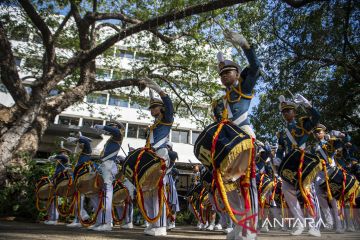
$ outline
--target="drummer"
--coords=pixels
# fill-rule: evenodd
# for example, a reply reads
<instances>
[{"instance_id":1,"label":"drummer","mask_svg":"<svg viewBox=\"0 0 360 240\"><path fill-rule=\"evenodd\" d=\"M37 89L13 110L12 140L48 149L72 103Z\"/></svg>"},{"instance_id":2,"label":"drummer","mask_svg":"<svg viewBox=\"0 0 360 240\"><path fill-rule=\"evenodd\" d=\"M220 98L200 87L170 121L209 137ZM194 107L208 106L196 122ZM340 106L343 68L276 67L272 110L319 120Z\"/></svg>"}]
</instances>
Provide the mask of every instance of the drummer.
<instances>
[{"instance_id":1,"label":"drummer","mask_svg":"<svg viewBox=\"0 0 360 240\"><path fill-rule=\"evenodd\" d=\"M278 148L276 154L275 164L279 166L284 157L294 149L298 148L301 149L305 149L306 143L311 135L311 131L318 123L320 116L317 110L313 108L309 101L301 95L297 94L295 97L294 102L288 101L282 96L279 97L280 103L279 108L286 123L285 133L280 133L278 137ZM304 216L299 202L297 196L295 187L283 180L282 185L282 190L284 194L285 200L291 211L295 219L299 219L302 224L298 224L291 233L291 235L301 235L304 230L305 222ZM308 113L308 117L303 117L296 121L296 109L299 105L303 106ZM320 230L315 227L311 227L308 233L313 236L320 237L321 235ZM317 198L313 191L312 196L312 201L316 206ZM318 211L316 216L321 216Z\"/></svg>"},{"instance_id":2,"label":"drummer","mask_svg":"<svg viewBox=\"0 0 360 240\"><path fill-rule=\"evenodd\" d=\"M112 231L112 209L113 187L113 182L114 178L118 171L117 166L115 162L122 142L125 129L123 124L115 120L111 120L106 126L100 125L95 125L94 128L98 130L102 130L111 135L111 136L105 145L101 158L102 163L100 164L99 169L102 176L104 182L103 187L104 195L102 200L105 207L101 209L97 217L96 226L92 229L96 231Z\"/></svg>"},{"instance_id":3,"label":"drummer","mask_svg":"<svg viewBox=\"0 0 360 240\"><path fill-rule=\"evenodd\" d=\"M218 62L219 60L218 70L222 83L226 88L226 94L223 99L223 106L220 105L220 109L224 109L224 111L228 113L222 117L226 117L248 134L255 139L255 134L250 126L250 122L248 116L248 111L253 94L255 84L260 75L260 63L255 53L254 49L242 35L238 33L225 30L224 33L224 37L238 49L242 49L249 63L249 66L242 70L239 65L234 62L229 60L225 60L221 53L218 53ZM247 229L243 231L241 226L237 225L234 230L228 234L228 238L231 239L245 237L249 239L256 239L256 234ZM252 169L250 189L250 199L258 199L257 194L257 189L255 175L255 169ZM231 191L228 197L231 206L240 205L240 202L244 201L244 197L239 198L237 191ZM251 214L255 215L254 225L252 227L257 225L258 206L257 201L252 201L251 205ZM219 120L219 114L215 115L216 120ZM218 101L217 105L222 103ZM254 168L254 163L252 163L253 168Z\"/></svg>"},{"instance_id":4,"label":"drummer","mask_svg":"<svg viewBox=\"0 0 360 240\"><path fill-rule=\"evenodd\" d=\"M325 227L328 230L332 230L334 223L334 217L335 219L336 233L343 233L344 231L342 228L336 199L332 197L331 201L327 197L326 191L323 190L320 186L325 180L325 175L324 171L320 171L316 179L315 185L316 191L319 201L320 208L322 212L324 217ZM340 144L341 139L327 137L329 138L325 140L326 132L326 127L322 124L318 123L314 130L314 134L317 141L318 141L314 148L315 153L322 159L326 161L327 168L332 168L336 167L335 159L334 158L336 145ZM329 206L329 202L332 208L333 216L332 216L330 207Z\"/></svg>"},{"instance_id":5,"label":"drummer","mask_svg":"<svg viewBox=\"0 0 360 240\"><path fill-rule=\"evenodd\" d=\"M74 179L80 166L89 161L91 161L91 155L92 151L91 144L92 140L90 138L83 136L78 137L80 138L74 137L68 137L67 140L68 143L78 143L81 150L80 151L79 157L75 165L74 170ZM82 194L80 194L80 212L82 220L86 221L90 218L88 214L84 208L84 204L85 196ZM79 207L78 205L78 201L76 201L75 204L75 217L72 223L66 225L69 227L81 227L80 218L79 220L78 212L77 208ZM91 201L93 206L96 210L97 204L97 196L96 196L91 199Z\"/></svg>"},{"instance_id":6,"label":"drummer","mask_svg":"<svg viewBox=\"0 0 360 240\"><path fill-rule=\"evenodd\" d=\"M61 148L59 154L49 157L50 162L51 161L56 161L56 168L53 177L54 178L60 173L64 171L65 169L69 167L69 154L71 154L71 150L70 150L66 148L61 145ZM44 223L48 225L53 225L57 224L57 223L59 216L54 199L52 199L51 203L48 210L48 219Z\"/></svg>"},{"instance_id":7,"label":"drummer","mask_svg":"<svg viewBox=\"0 0 360 240\"><path fill-rule=\"evenodd\" d=\"M164 159L166 163L166 167L168 168L170 164L170 160L167 145L169 135L174 119L174 114L173 105L171 100L169 96L161 89L159 85L149 78L145 78L142 83L147 87L156 92L160 95L161 99L153 98L150 99L150 105L149 107L151 114L155 119L154 124L150 128L150 132L148 137L147 142L156 153L160 157ZM146 228L144 232L146 235L159 236L163 236L167 234L166 229L167 220L166 213L166 207L164 202L162 213L160 217L157 222L150 224L148 228ZM144 201L146 209L152 209L152 211L149 211L149 217L153 218L158 215L159 210L158 201L158 192L155 188L154 190L144 196Z\"/></svg>"}]
</instances>

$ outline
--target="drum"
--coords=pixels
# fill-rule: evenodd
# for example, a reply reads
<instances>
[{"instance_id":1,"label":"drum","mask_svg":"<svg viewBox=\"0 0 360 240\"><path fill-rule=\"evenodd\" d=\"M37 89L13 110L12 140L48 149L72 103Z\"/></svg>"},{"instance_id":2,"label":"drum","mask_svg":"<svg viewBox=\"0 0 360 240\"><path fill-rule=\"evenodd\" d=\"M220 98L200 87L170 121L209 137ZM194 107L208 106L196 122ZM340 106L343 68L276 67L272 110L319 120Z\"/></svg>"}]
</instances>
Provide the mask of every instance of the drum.
<instances>
[{"instance_id":1,"label":"drum","mask_svg":"<svg viewBox=\"0 0 360 240\"><path fill-rule=\"evenodd\" d=\"M345 183L344 200L346 201L350 196L353 193L358 189L359 184L355 176L351 175L337 167L327 168L328 172L330 190L332 195L335 199L340 200L340 199L342 195L344 176L345 178ZM325 193L327 191L326 186L326 182L323 183L319 186L324 189Z\"/></svg>"},{"instance_id":2,"label":"drum","mask_svg":"<svg viewBox=\"0 0 360 240\"><path fill-rule=\"evenodd\" d=\"M137 150L131 151L124 161L123 170L126 177L136 186L134 175L135 173L135 168L136 162L140 154L142 153L138 167L138 180L141 187L142 191L151 191L158 188L159 182L163 181L163 177L165 173L165 171L163 159L156 155L156 153L148 149L139 148Z\"/></svg>"},{"instance_id":3,"label":"drum","mask_svg":"<svg viewBox=\"0 0 360 240\"><path fill-rule=\"evenodd\" d=\"M213 167L211 157L211 152L213 137L218 134L217 142L215 148L214 155L215 167L220 170L222 176L224 181L238 179L241 175L245 174L252 156L252 150L254 147L251 137L237 126L229 122L225 122L219 133L218 131L219 123L214 123L205 128L201 133L197 139L194 146L194 154L212 173Z\"/></svg>"},{"instance_id":4,"label":"drum","mask_svg":"<svg viewBox=\"0 0 360 240\"><path fill-rule=\"evenodd\" d=\"M273 181L272 180L267 174L263 173L256 173L256 182L259 195L261 192L261 196L258 196L260 197L265 198L267 193L272 190L273 185Z\"/></svg>"},{"instance_id":5,"label":"drum","mask_svg":"<svg viewBox=\"0 0 360 240\"><path fill-rule=\"evenodd\" d=\"M206 167L203 167L200 172L200 181L207 190L210 191L211 186L212 182L213 179L212 174Z\"/></svg>"},{"instance_id":6,"label":"drum","mask_svg":"<svg viewBox=\"0 0 360 240\"><path fill-rule=\"evenodd\" d=\"M275 203L279 206L281 206L281 202L282 190L282 181L278 179L275 190L274 199Z\"/></svg>"},{"instance_id":7,"label":"drum","mask_svg":"<svg viewBox=\"0 0 360 240\"><path fill-rule=\"evenodd\" d=\"M116 182L115 182L113 190L113 205L116 206L123 206L128 198L129 196L128 191L122 183Z\"/></svg>"},{"instance_id":8,"label":"drum","mask_svg":"<svg viewBox=\"0 0 360 240\"><path fill-rule=\"evenodd\" d=\"M55 191L54 186L49 177L42 177L36 184L36 194L38 199L42 201L47 201L51 199L54 194Z\"/></svg>"},{"instance_id":9,"label":"drum","mask_svg":"<svg viewBox=\"0 0 360 240\"><path fill-rule=\"evenodd\" d=\"M299 178L298 175L298 171L300 163L301 153L299 149L295 149L289 153L281 163L279 167L279 174L283 180L294 186L297 189L299 189L298 182ZM302 170L302 182L303 188L309 189L311 183L319 172L322 170L322 166L320 158L315 155L310 154L305 152L303 165Z\"/></svg>"},{"instance_id":10,"label":"drum","mask_svg":"<svg viewBox=\"0 0 360 240\"><path fill-rule=\"evenodd\" d=\"M54 179L55 191L56 195L62 197L67 197L72 196L75 192L75 187L73 183L72 182L72 177L73 173L71 169L67 169L57 174Z\"/></svg>"},{"instance_id":11,"label":"drum","mask_svg":"<svg viewBox=\"0 0 360 240\"><path fill-rule=\"evenodd\" d=\"M103 180L101 176L96 170L96 165L92 162L88 161L79 166L75 168L74 173L74 183L75 187L81 194L88 195L97 194L102 188L103 184Z\"/></svg>"}]
</instances>

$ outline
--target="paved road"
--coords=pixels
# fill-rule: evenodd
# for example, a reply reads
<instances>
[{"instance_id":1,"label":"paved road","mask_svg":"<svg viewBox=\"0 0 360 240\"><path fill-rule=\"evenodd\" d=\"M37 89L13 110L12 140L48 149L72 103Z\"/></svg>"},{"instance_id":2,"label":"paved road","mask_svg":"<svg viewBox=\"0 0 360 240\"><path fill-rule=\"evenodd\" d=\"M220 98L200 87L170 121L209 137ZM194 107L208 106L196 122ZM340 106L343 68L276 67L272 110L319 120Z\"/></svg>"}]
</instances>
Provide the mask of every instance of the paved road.
<instances>
[{"instance_id":1,"label":"paved road","mask_svg":"<svg viewBox=\"0 0 360 240\"><path fill-rule=\"evenodd\" d=\"M145 236L142 228L137 227L131 230L125 230L115 227L113 231L104 233L96 232L81 228L76 230L65 226L63 223L55 226L49 226L38 223L29 223L10 221L0 221L0 240L28 240L49 239L53 240L57 239L62 240L76 239L81 240L116 239L130 240L135 239L155 239L155 237ZM288 239L297 240L313 239L354 240L360 240L360 232L346 233L341 235L333 233L334 232L322 233L322 238L316 238L308 236L304 233L303 235L296 237L290 237L288 232L275 231L268 233L260 233L258 239L261 240L284 240ZM168 233L168 235L164 237L156 237L162 239L226 239L226 235L221 232L207 232L194 230L194 228L190 226L180 226Z\"/></svg>"}]
</instances>

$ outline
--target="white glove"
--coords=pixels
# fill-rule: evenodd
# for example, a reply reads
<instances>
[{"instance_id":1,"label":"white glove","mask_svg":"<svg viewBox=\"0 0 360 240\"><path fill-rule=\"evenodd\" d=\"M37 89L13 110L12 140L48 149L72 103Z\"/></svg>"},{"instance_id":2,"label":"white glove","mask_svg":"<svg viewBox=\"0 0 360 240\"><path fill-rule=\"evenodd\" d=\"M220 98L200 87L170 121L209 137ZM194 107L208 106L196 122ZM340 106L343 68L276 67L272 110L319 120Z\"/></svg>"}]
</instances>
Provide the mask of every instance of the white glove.
<instances>
[{"instance_id":1,"label":"white glove","mask_svg":"<svg viewBox=\"0 0 360 240\"><path fill-rule=\"evenodd\" d=\"M305 107L312 107L311 102L306 99L306 98L299 94L296 94L295 97L294 101L296 104L300 104L304 106Z\"/></svg>"},{"instance_id":2,"label":"white glove","mask_svg":"<svg viewBox=\"0 0 360 240\"><path fill-rule=\"evenodd\" d=\"M227 29L226 28L223 32L225 39L234 45L239 45L241 47L246 47L244 46L249 45L247 41L243 35L239 33L231 31Z\"/></svg>"},{"instance_id":3,"label":"white glove","mask_svg":"<svg viewBox=\"0 0 360 240\"><path fill-rule=\"evenodd\" d=\"M105 128L103 127L105 126L101 125L96 124L96 126L95 124L93 128L97 130L102 130Z\"/></svg>"},{"instance_id":4,"label":"white glove","mask_svg":"<svg viewBox=\"0 0 360 240\"><path fill-rule=\"evenodd\" d=\"M281 162L281 159L276 157L276 159L275 157L273 161L274 165L275 166L280 166Z\"/></svg>"},{"instance_id":5,"label":"white glove","mask_svg":"<svg viewBox=\"0 0 360 240\"><path fill-rule=\"evenodd\" d=\"M330 135L338 138L344 138L345 136L345 134L341 132L336 130L332 130L330 133Z\"/></svg>"},{"instance_id":6,"label":"white glove","mask_svg":"<svg viewBox=\"0 0 360 240\"><path fill-rule=\"evenodd\" d=\"M157 92L158 93L162 92L162 90L158 84L149 78L145 77L142 81L147 87Z\"/></svg>"},{"instance_id":7,"label":"white glove","mask_svg":"<svg viewBox=\"0 0 360 240\"><path fill-rule=\"evenodd\" d=\"M74 143L79 139L75 137L69 137L65 139L67 140L66 141L69 143Z\"/></svg>"},{"instance_id":8,"label":"white glove","mask_svg":"<svg viewBox=\"0 0 360 240\"><path fill-rule=\"evenodd\" d=\"M55 159L56 155L53 155L48 158L49 161L53 161Z\"/></svg>"}]
</instances>

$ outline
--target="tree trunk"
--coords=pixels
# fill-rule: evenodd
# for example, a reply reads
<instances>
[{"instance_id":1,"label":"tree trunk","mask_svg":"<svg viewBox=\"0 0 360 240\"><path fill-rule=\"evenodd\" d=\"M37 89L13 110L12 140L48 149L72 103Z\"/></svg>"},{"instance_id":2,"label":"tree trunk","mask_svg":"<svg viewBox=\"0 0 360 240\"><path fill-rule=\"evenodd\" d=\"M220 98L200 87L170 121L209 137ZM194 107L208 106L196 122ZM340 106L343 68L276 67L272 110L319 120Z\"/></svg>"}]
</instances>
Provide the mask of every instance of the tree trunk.
<instances>
[{"instance_id":1,"label":"tree trunk","mask_svg":"<svg viewBox=\"0 0 360 240\"><path fill-rule=\"evenodd\" d=\"M41 108L39 104L35 104L27 110L17 119L15 123L6 130L2 135L0 139L0 187L3 186L7 177L6 168L12 165L17 165L22 161L18 159L20 155L20 150L24 150L28 151L32 149L31 154L35 153L38 145L39 136L36 132L32 130L34 127L34 123L39 113Z\"/></svg>"}]
</instances>

